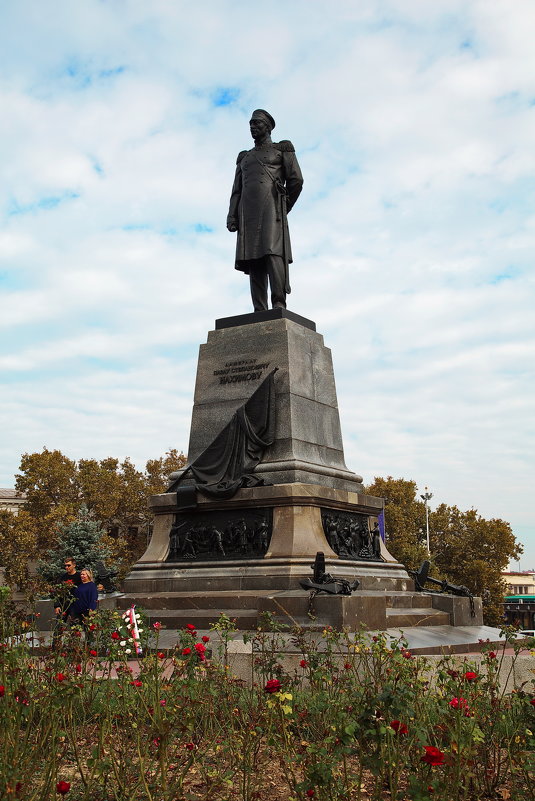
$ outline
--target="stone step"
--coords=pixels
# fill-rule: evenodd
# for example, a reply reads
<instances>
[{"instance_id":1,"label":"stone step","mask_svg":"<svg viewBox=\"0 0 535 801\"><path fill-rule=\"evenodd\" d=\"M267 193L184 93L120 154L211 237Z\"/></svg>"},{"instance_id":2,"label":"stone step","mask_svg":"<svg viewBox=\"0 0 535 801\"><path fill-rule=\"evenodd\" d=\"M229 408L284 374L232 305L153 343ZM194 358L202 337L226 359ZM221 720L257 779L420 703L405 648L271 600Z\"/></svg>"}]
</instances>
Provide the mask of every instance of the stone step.
<instances>
[{"instance_id":1,"label":"stone step","mask_svg":"<svg viewBox=\"0 0 535 801\"><path fill-rule=\"evenodd\" d=\"M149 595L141 593L128 593L122 596L120 600L121 608L127 608L133 604L139 605L144 609L212 609L224 605L228 608L254 608L257 597L264 597L276 594L276 590L227 590L214 592L174 592L170 591L156 592ZM387 608L432 608L433 604L432 596L420 593L406 592L362 591L356 593L368 596L385 596Z\"/></svg>"},{"instance_id":2,"label":"stone step","mask_svg":"<svg viewBox=\"0 0 535 801\"><path fill-rule=\"evenodd\" d=\"M427 607L415 608L400 609L390 608L386 610L387 624L387 628L399 628L421 626L438 626L450 624L450 618L449 613Z\"/></svg>"},{"instance_id":3,"label":"stone step","mask_svg":"<svg viewBox=\"0 0 535 801\"><path fill-rule=\"evenodd\" d=\"M422 593L412 592L392 592L390 591L386 593L386 602L387 608L433 608L433 600L431 595L426 595Z\"/></svg>"},{"instance_id":4,"label":"stone step","mask_svg":"<svg viewBox=\"0 0 535 801\"><path fill-rule=\"evenodd\" d=\"M235 622L236 627L241 630L253 629L257 628L258 617L256 609L228 609L221 608L213 610L207 609L200 610L196 609L174 610L147 610L149 619L149 625L157 621L163 623L167 629L182 629L189 623L194 624L198 630L208 629L219 620L220 616L224 614Z\"/></svg>"},{"instance_id":5,"label":"stone step","mask_svg":"<svg viewBox=\"0 0 535 801\"><path fill-rule=\"evenodd\" d=\"M128 593L118 599L118 607L123 610L134 604L143 609L150 622L160 621L170 628L181 628L189 622L201 628L208 627L216 623L222 612L235 621L238 629L256 628L258 621L258 607L263 608L262 598L276 597L280 593L266 590L224 590L211 592L158 592L148 595L139 593ZM372 603L375 597L386 600L386 627L400 627L450 625L449 613L432 608L433 599L431 595L411 592L379 591L355 592L355 596L366 596ZM309 628L312 624L310 619L300 617L294 612L293 623ZM281 593L281 602L286 601L285 593ZM322 594L321 598L328 598Z\"/></svg>"},{"instance_id":6,"label":"stone step","mask_svg":"<svg viewBox=\"0 0 535 801\"><path fill-rule=\"evenodd\" d=\"M407 609L416 608L420 609L425 608L433 608L433 595L419 592L408 591L378 590L373 590L359 589L353 594L373 598L385 598L387 608L398 608Z\"/></svg>"},{"instance_id":7,"label":"stone step","mask_svg":"<svg viewBox=\"0 0 535 801\"><path fill-rule=\"evenodd\" d=\"M206 592L156 592L149 595L145 594L128 593L120 598L120 608L125 609L133 605L139 606L148 613L152 610L218 610L223 608L235 610L246 609L257 609L257 598L270 595L273 591L245 590L226 590L228 591Z\"/></svg>"}]
</instances>

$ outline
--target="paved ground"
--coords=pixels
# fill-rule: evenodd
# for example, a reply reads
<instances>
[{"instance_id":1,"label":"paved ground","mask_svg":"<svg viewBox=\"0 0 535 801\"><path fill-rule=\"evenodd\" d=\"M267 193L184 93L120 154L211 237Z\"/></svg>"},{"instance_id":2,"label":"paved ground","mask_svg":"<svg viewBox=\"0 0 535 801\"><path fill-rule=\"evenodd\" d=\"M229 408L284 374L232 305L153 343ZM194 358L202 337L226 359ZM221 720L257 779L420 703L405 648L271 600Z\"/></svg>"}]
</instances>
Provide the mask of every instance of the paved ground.
<instances>
[{"instance_id":1,"label":"paved ground","mask_svg":"<svg viewBox=\"0 0 535 801\"><path fill-rule=\"evenodd\" d=\"M478 637L485 641L489 638L498 657L500 683L506 693L520 687L533 692L535 676L535 651L525 648L515 657L513 648L505 648L497 630L486 627L435 627L416 627L403 633L408 648L415 654L425 654L430 664L430 677L434 676L434 661L441 659L444 651L453 652L453 659L462 663L465 659L476 666L482 658L480 653L474 652L475 647L480 648L481 644L477 642ZM207 654L213 661L228 664L231 675L249 684L265 679L257 674L255 664L260 648L251 638L244 642L244 632L233 632L225 650L219 632L198 630L198 638L208 635ZM301 671L299 664L303 655L287 634L278 634L277 639L277 660L289 674L299 675ZM178 631L162 629L159 634L157 648L168 656L172 655L178 642ZM51 644L52 632L42 632L33 641L36 647ZM320 631L307 633L319 650L327 644ZM132 658L127 664L135 676L140 670L142 661ZM386 634L398 640L402 633L398 630L390 630ZM171 673L174 665L170 661L165 664L165 670ZM110 673L106 669L106 675L113 678L116 674L113 668ZM96 676L103 675L96 664ZM249 637L254 638L255 632L249 632ZM369 632L366 636L373 637L375 633ZM342 652L340 660L347 659Z\"/></svg>"},{"instance_id":2,"label":"paved ground","mask_svg":"<svg viewBox=\"0 0 535 801\"><path fill-rule=\"evenodd\" d=\"M385 633L393 641L403 640L406 648L415 654L424 655L450 653L462 655L480 652L482 643L490 642L493 648L502 651L504 647L504 641L498 629L485 626L454 627L450 626L430 626L428 627L415 627L404 630L400 629L388 629ZM177 629L164 629L159 632L157 646L160 651L169 652L175 648L179 639ZM253 647L251 642L243 642L245 631L230 632L229 652L245 654L252 653ZM293 642L290 634L281 633L277 636L281 653L295 654L300 652ZM199 628L197 637L210 636L210 641L208 647L215 652L223 645L219 632ZM35 645L50 645L52 638L52 631L43 631L34 637ZM320 646L324 639L320 631L311 631L306 634L313 642ZM382 633L371 631L366 634L367 639ZM249 640L257 632L247 632ZM356 635L349 633L349 639L353 641ZM505 653L513 653L513 648L507 648ZM531 651L526 647L526 654Z\"/></svg>"}]
</instances>

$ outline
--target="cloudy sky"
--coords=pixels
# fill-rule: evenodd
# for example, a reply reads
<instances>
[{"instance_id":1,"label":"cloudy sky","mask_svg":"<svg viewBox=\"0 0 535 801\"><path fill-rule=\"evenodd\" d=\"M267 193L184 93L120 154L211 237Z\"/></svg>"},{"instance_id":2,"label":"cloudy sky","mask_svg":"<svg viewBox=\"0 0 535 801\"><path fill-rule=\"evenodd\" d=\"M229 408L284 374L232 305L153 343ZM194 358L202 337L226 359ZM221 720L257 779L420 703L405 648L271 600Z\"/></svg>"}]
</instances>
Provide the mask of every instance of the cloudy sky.
<instances>
[{"instance_id":1,"label":"cloudy sky","mask_svg":"<svg viewBox=\"0 0 535 801\"><path fill-rule=\"evenodd\" d=\"M253 108L266 107L278 121L273 138L293 140L305 178L304 191L290 218L294 259L289 309L314 320L333 353L347 465L370 481L376 476L405 477L434 492L432 499L508 520L527 551L520 565L535 568L534 483L534 434L535 66L535 7L532 0L280 0L259 4L236 0L75 0L0 0L0 282L2 286L0 360L0 486L12 487L22 453L57 447L71 458L131 457L138 467L172 447L187 448L198 347L218 318L250 311L247 279L233 269L235 238L224 228L236 154L250 145L247 121Z\"/></svg>"}]
</instances>

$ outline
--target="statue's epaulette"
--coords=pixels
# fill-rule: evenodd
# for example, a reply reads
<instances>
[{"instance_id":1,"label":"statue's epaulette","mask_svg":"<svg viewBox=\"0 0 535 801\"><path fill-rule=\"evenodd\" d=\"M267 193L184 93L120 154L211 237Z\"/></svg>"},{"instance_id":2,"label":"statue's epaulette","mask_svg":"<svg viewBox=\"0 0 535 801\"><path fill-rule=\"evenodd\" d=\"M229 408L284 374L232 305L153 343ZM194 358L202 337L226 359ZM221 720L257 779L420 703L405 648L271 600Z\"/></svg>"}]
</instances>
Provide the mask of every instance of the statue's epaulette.
<instances>
[{"instance_id":1,"label":"statue's epaulette","mask_svg":"<svg viewBox=\"0 0 535 801\"><path fill-rule=\"evenodd\" d=\"M238 155L236 162L236 164L239 164L248 151L246 150L242 150Z\"/></svg>"},{"instance_id":2,"label":"statue's epaulette","mask_svg":"<svg viewBox=\"0 0 535 801\"><path fill-rule=\"evenodd\" d=\"M291 141L287 140L282 140L277 143L273 143L275 147L281 151L286 152L295 152L295 149Z\"/></svg>"}]
</instances>

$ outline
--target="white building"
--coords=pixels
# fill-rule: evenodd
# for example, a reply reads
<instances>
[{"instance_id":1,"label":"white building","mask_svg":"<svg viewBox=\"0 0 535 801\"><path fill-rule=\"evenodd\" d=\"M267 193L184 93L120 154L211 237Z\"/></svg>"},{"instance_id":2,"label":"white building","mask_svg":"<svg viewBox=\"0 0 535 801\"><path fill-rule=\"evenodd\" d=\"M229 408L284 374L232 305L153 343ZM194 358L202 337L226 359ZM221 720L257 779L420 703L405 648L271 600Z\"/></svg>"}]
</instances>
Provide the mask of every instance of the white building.
<instances>
[{"instance_id":1,"label":"white building","mask_svg":"<svg viewBox=\"0 0 535 801\"><path fill-rule=\"evenodd\" d=\"M506 596L519 595L531 595L535 596L535 571L527 571L519 572L503 572L502 575L506 583Z\"/></svg>"},{"instance_id":2,"label":"white building","mask_svg":"<svg viewBox=\"0 0 535 801\"><path fill-rule=\"evenodd\" d=\"M7 510L17 515L19 510L24 505L25 499L24 493L19 493L16 489L8 488L0 488L0 510Z\"/></svg>"}]
</instances>

